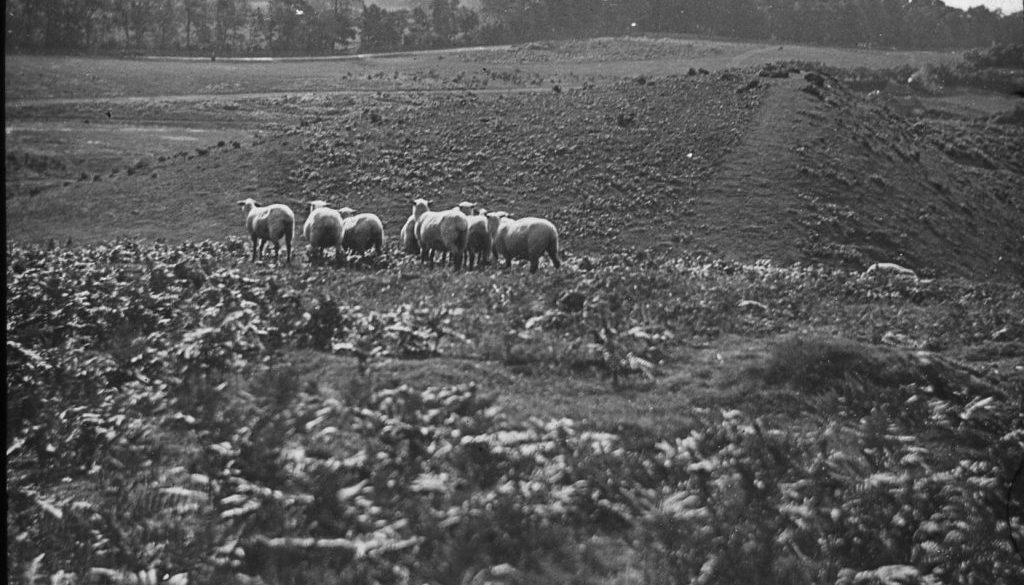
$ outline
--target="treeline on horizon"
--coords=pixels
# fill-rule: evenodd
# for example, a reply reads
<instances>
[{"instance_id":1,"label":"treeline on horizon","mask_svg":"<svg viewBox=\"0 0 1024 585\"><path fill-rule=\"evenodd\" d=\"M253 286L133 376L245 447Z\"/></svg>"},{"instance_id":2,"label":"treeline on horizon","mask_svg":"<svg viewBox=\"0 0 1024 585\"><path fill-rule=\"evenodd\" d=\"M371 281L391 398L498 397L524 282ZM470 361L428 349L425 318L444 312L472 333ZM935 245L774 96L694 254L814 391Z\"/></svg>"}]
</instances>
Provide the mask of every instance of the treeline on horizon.
<instances>
[{"instance_id":1,"label":"treeline on horizon","mask_svg":"<svg viewBox=\"0 0 1024 585\"><path fill-rule=\"evenodd\" d=\"M412 0L413 8L389 11L374 4L341 0L7 0L5 50L11 52L167 54L240 56L251 55L317 55L355 52L408 50L645 33L697 34L736 39L885 48L918 49L965 48L1024 42L1024 12L1007 15L980 6L964 11L946 6L941 0L480 0L478 9L462 6L459 0Z\"/></svg>"}]
</instances>

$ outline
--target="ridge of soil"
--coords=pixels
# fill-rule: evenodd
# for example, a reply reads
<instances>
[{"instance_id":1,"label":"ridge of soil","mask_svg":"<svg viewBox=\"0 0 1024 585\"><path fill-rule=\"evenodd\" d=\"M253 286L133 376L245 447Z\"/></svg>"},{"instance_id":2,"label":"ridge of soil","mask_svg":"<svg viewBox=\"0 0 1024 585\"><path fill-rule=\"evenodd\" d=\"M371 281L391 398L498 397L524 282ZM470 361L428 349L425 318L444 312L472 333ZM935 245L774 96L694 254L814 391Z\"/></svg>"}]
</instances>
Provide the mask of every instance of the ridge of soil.
<instances>
[{"instance_id":1,"label":"ridge of soil","mask_svg":"<svg viewBox=\"0 0 1024 585\"><path fill-rule=\"evenodd\" d=\"M962 276L983 279L1020 279L1024 274L1024 170L1024 132L1018 127L908 119L884 103L855 94L832 78L819 85L795 77L773 81L757 124L744 136L743 143L721 162L701 199L696 215L708 218L710 229L704 240L730 258L749 260L765 257L784 262L817 261L859 270L875 262L897 262L927 275Z\"/></svg>"}]
</instances>

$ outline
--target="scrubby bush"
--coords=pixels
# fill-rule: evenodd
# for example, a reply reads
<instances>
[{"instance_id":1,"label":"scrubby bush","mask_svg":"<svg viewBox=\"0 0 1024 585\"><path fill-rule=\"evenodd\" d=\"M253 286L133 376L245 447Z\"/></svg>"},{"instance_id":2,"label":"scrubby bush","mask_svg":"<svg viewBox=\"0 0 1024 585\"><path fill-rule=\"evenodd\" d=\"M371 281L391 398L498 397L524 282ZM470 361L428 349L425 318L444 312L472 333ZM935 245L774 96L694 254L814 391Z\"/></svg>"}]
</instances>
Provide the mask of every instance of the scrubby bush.
<instances>
[{"instance_id":1,"label":"scrubby bush","mask_svg":"<svg viewBox=\"0 0 1024 585\"><path fill-rule=\"evenodd\" d=\"M526 282L512 274L466 274L458 279L403 264L358 273L314 267L285 272L246 263L237 242L160 245L125 241L81 248L7 247L8 567L11 575L135 583L170 574L173 582L232 583L259 574L265 582L438 583L477 582L498 574L528 582L642 578L649 583L718 582L854 583L892 572L915 575L919 581L1013 583L1024 577L1009 536L1024 537L1024 501L1010 483L1024 455L1019 379L1007 377L976 384L933 365L886 372L882 354L870 345L882 328L963 345L997 337L1004 344L1020 343L1021 291L997 284L867 278L817 267L749 265L694 258L669 263L626 257L601 258ZM734 408L692 408L676 432L651 431L628 424L603 429L564 419L511 417L495 405L496 388L371 377L373 363L454 356L486 358L488 331L516 335L555 395L564 357L595 351L597 377L621 377L612 389L623 390L631 376L658 376L657 366L686 344L728 335L779 335L802 327L841 327L859 342L797 336L778 345L762 365L747 374L751 392L785 389L802 401L799 416L762 405L750 394ZM360 359L351 379L312 382L292 359L304 353ZM445 303L421 304L425 292Z\"/></svg>"},{"instance_id":2,"label":"scrubby bush","mask_svg":"<svg viewBox=\"0 0 1024 585\"><path fill-rule=\"evenodd\" d=\"M987 49L978 49L966 52L963 58L977 69L989 68L1005 68L1024 69L1024 44L1013 44L1005 45L1001 44L993 46Z\"/></svg>"}]
</instances>

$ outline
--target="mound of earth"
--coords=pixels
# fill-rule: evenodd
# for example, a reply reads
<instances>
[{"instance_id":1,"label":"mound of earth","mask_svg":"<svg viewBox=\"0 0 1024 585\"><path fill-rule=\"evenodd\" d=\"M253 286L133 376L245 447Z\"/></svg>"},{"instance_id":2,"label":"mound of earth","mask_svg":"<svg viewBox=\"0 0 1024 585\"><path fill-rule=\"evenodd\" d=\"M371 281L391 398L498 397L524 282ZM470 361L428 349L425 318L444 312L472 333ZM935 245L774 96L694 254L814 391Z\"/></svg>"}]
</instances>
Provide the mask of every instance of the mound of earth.
<instances>
[{"instance_id":1,"label":"mound of earth","mask_svg":"<svg viewBox=\"0 0 1024 585\"><path fill-rule=\"evenodd\" d=\"M787 260L822 260L859 268L876 261L895 261L923 273L988 278L1019 278L1024 272L1024 169L1024 133L1020 127L958 120L910 119L883 103L850 91L833 78L811 75L774 81L758 120L739 148L725 158L707 186L698 214L705 214L713 231L706 241L723 247L726 254L747 260L760 255Z\"/></svg>"},{"instance_id":2,"label":"mound of earth","mask_svg":"<svg viewBox=\"0 0 1024 585\"><path fill-rule=\"evenodd\" d=\"M813 74L766 79L751 71L630 79L613 84L525 93L387 93L363 96L329 96L281 105L282 119L298 121L245 148L221 148L157 163L140 172L101 182L81 182L8 204L8 238L102 240L121 234L151 238L186 239L242 235L242 220L234 202L243 197L290 203L303 219L306 201L319 198L380 214L391 237L396 238L415 197L427 197L443 208L469 198L488 208L551 218L560 228L568 255L628 251L672 255L702 252L743 262L767 257L782 262L822 262L860 269L876 261L898 262L923 274L1005 280L1024 275L1024 156L1024 129L1020 125L911 117L880 101L851 91L832 77Z\"/></svg>"}]
</instances>

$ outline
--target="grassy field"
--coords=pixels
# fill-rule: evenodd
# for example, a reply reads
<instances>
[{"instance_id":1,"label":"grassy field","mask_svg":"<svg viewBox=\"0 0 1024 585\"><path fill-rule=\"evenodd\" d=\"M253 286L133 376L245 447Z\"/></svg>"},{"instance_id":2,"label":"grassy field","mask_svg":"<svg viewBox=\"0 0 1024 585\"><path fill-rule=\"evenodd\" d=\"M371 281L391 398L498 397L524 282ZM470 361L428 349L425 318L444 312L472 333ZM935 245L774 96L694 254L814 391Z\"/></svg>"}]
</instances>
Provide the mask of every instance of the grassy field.
<instances>
[{"instance_id":1,"label":"grassy field","mask_svg":"<svg viewBox=\"0 0 1024 585\"><path fill-rule=\"evenodd\" d=\"M206 94L280 93L285 92L502 87L534 84L571 86L585 82L641 75L667 75L680 72L680 66L715 70L743 66L755 66L779 60L816 61L833 66L878 68L956 62L961 58L956 53L837 49L794 45L774 45L679 39L604 39L411 54L271 61L148 59L126 60L62 57L5 56L5 101L69 99Z\"/></svg>"},{"instance_id":2,"label":"grassy field","mask_svg":"<svg viewBox=\"0 0 1024 585\"><path fill-rule=\"evenodd\" d=\"M252 62L5 57L6 98L8 570L25 584L46 580L199 583L761 583L1020 582L1024 567L1013 546L1024 539L1024 484L1012 482L1024 457L1023 128L993 121L1015 107L1012 96L956 90L927 95L899 85L871 95L850 90L842 75L813 77L810 62L877 70L957 60L958 56L667 39L626 38L546 43L473 51L327 60ZM561 229L563 266L455 272L400 254L396 239L412 198L424 196L446 206L467 198L520 215L549 216ZM380 214L389 240L385 256L312 262L300 235L290 265L250 261L238 198L288 202L303 222L307 200L320 198ZM915 269L916 277L865 270L881 260Z\"/></svg>"}]
</instances>

